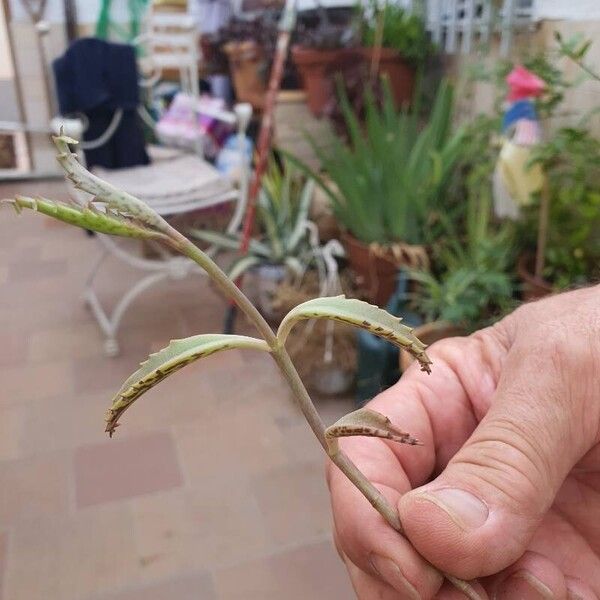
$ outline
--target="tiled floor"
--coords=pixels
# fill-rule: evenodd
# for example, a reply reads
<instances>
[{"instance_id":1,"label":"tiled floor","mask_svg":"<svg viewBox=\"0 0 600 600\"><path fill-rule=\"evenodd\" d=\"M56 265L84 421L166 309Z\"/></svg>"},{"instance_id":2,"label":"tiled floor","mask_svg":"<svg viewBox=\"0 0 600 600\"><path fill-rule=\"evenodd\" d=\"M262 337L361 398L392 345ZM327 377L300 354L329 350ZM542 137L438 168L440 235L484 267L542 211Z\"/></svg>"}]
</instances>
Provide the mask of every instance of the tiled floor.
<instances>
[{"instance_id":1,"label":"tiled floor","mask_svg":"<svg viewBox=\"0 0 600 600\"><path fill-rule=\"evenodd\" d=\"M330 541L328 500L322 473L322 454L268 357L251 351L222 353L182 370L147 394L126 415L113 441L103 434L103 416L110 399L122 381L148 353L165 345L171 337L221 330L224 304L201 278L145 293L125 316L121 337L122 355L114 360L103 356L101 335L79 298L83 283L97 250L96 242L80 231L32 214L17 216L6 207L0 210L0 600L346 600L354 597ZM113 263L100 281L103 301L113 302L133 273ZM66 194L61 182L0 185L0 198L18 191L58 198ZM318 405L328 423L352 408L349 401L329 400Z\"/></svg>"}]
</instances>

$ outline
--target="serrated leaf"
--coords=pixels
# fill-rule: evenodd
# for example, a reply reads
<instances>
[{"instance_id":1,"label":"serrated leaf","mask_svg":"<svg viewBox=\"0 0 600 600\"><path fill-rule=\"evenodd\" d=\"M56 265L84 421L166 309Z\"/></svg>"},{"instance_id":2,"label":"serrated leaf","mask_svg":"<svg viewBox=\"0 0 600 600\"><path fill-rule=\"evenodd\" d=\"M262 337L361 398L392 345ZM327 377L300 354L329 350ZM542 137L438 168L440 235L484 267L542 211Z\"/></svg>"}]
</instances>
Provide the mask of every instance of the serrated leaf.
<instances>
[{"instance_id":1,"label":"serrated leaf","mask_svg":"<svg viewBox=\"0 0 600 600\"><path fill-rule=\"evenodd\" d=\"M165 348L150 356L124 383L113 399L112 404L106 415L106 430L111 436L118 425L118 420L125 410L140 396L176 371L196 360L220 351L235 348L252 348L269 352L270 348L265 341L250 337L238 335L212 334L202 334L182 339L174 340Z\"/></svg>"},{"instance_id":2,"label":"serrated leaf","mask_svg":"<svg viewBox=\"0 0 600 600\"><path fill-rule=\"evenodd\" d=\"M280 343L284 344L292 328L298 321L308 319L330 319L355 326L366 330L404 349L414 356L419 361L422 370L429 372L431 362L425 351L426 346L412 333L413 329L401 324L401 319L393 316L386 311L378 307L356 299L349 299L343 296L316 298L298 305L285 316L279 327L277 334Z\"/></svg>"},{"instance_id":3,"label":"serrated leaf","mask_svg":"<svg viewBox=\"0 0 600 600\"><path fill-rule=\"evenodd\" d=\"M2 200L0 202L12 205L18 213L25 208L85 229L107 234L125 237L149 239L166 239L163 233L148 229L118 215L100 211L92 207L84 207L74 204L53 201L45 198L31 198L17 195L14 199Z\"/></svg>"},{"instance_id":4,"label":"serrated leaf","mask_svg":"<svg viewBox=\"0 0 600 600\"><path fill-rule=\"evenodd\" d=\"M73 183L75 187L93 195L93 200L105 203L108 207L126 216L135 218L159 231L169 234L169 226L158 214L142 201L128 193L120 190L90 172L79 163L75 154L71 152L69 146L78 142L64 135L59 136L53 136L53 140L59 152L57 158L67 176Z\"/></svg>"},{"instance_id":5,"label":"serrated leaf","mask_svg":"<svg viewBox=\"0 0 600 600\"><path fill-rule=\"evenodd\" d=\"M356 436L378 437L410 445L421 445L421 442L408 433L403 431L392 424L389 418L371 409L365 408L361 408L346 415L341 418L332 425L326 429L325 434L326 438L330 439L343 437Z\"/></svg>"}]
</instances>

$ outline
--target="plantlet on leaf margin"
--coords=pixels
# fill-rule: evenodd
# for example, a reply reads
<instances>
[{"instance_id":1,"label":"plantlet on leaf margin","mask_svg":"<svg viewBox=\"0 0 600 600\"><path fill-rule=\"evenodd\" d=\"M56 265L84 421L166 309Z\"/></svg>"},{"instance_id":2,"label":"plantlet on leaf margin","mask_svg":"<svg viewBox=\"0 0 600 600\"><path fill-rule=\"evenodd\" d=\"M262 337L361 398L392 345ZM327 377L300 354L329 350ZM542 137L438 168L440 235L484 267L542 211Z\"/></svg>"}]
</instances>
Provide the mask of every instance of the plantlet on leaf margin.
<instances>
[{"instance_id":1,"label":"plantlet on leaf margin","mask_svg":"<svg viewBox=\"0 0 600 600\"><path fill-rule=\"evenodd\" d=\"M384 416L370 409L361 409L347 415L326 429L285 348L286 338L295 324L304 319L332 319L365 329L410 352L420 363L422 370L429 372L431 363L422 344L406 326L384 310L364 302L343 297L317 298L298 305L286 315L275 333L254 306L241 291L206 254L140 200L115 188L87 171L70 151L69 145L77 142L62 135L53 139L59 151L58 160L75 187L92 195L87 203L61 203L18 196L13 200L1 201L13 204L17 211L28 208L70 224L102 233L128 237L160 240L202 267L225 296L233 300L255 326L263 339L237 335L205 334L172 341L167 347L149 357L124 383L115 396L106 418L106 431L112 436L122 415L141 395L177 370L204 356L232 348L252 348L270 353L290 387L311 429L330 458L395 530L403 532L398 513L339 447L337 438L352 435L373 436L414 445L419 443L415 438L397 428ZM471 584L447 575L449 580L472 600L482 600Z\"/></svg>"}]
</instances>

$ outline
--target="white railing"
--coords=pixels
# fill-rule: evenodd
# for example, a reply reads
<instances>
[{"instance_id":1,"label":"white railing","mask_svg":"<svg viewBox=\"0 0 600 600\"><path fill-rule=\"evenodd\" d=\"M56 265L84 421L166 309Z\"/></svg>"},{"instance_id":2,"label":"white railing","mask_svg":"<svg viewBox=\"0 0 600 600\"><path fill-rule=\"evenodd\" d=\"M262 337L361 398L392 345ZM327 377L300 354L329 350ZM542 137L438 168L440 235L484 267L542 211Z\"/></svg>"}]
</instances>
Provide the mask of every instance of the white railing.
<instances>
[{"instance_id":1,"label":"white railing","mask_svg":"<svg viewBox=\"0 0 600 600\"><path fill-rule=\"evenodd\" d=\"M499 35L500 43L500 52L504 57L508 54L514 32L532 28L533 22L535 0L426 0L426 21L433 40L444 53L451 54L469 54L475 47L488 44L494 35ZM419 0L414 0L412 5L417 4Z\"/></svg>"}]
</instances>

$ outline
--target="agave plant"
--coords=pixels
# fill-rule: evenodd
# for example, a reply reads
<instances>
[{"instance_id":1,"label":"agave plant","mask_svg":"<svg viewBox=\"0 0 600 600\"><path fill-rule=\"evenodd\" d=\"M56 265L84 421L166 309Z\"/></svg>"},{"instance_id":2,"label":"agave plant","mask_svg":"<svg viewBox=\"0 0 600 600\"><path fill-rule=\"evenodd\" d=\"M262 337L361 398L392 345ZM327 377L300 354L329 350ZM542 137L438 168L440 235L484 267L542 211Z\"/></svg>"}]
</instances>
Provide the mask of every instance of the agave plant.
<instances>
[{"instance_id":1,"label":"agave plant","mask_svg":"<svg viewBox=\"0 0 600 600\"><path fill-rule=\"evenodd\" d=\"M450 83L443 81L439 88L427 125L420 127L418 106L406 111L396 111L388 85L384 85L384 99L380 108L373 95L367 95L364 127L352 110L345 94L341 95L341 105L350 139L348 144L336 138L327 148L318 145L313 139L313 147L329 180L325 179L297 158L290 156L291 160L311 176L329 197L336 216L342 225L356 238L364 243L392 244L398 242L422 245L427 229L426 224L431 213L439 208L444 187L459 156L463 134L461 129L452 134L453 89Z\"/></svg>"},{"instance_id":2,"label":"agave plant","mask_svg":"<svg viewBox=\"0 0 600 600\"><path fill-rule=\"evenodd\" d=\"M308 179L293 165L286 159L281 167L272 158L267 171L263 179L257 202L257 220L262 233L261 238L251 240L247 254L235 260L226 272L233 281L250 269L265 265L282 265L296 275L301 275L314 257L309 240L308 214L314 191L314 181ZM237 250L241 247L240 235L226 234L193 228L189 233L192 238L211 244L224 249Z\"/></svg>"},{"instance_id":3,"label":"agave plant","mask_svg":"<svg viewBox=\"0 0 600 600\"><path fill-rule=\"evenodd\" d=\"M342 296L313 299L298 305L285 316L277 331L273 331L258 311L231 279L206 254L140 200L115 188L87 171L78 163L68 146L76 141L61 135L54 140L60 152L58 158L68 177L76 187L92 195L92 200L85 206L75 203L68 204L41 198L18 197L2 202L12 204L17 210L28 209L94 231L128 237L158 240L192 260L205 270L218 289L233 301L255 326L260 337L219 334L205 334L172 341L166 348L150 356L124 383L115 395L106 416L106 430L112 437L122 415L144 393L179 369L205 356L233 348L253 349L269 354L276 363L294 395L311 429L330 458L395 530L402 532L402 526L397 512L339 447L338 437L357 435L374 436L412 445L419 444L417 440L391 423L388 418L372 410L363 408L348 414L330 427L325 427L285 347L287 337L294 325L302 320L332 319L370 331L405 349L419 361L422 370L429 372L431 364L424 346L401 321L378 307ZM472 600L482 600L471 584L447 575L449 580Z\"/></svg>"}]
</instances>

